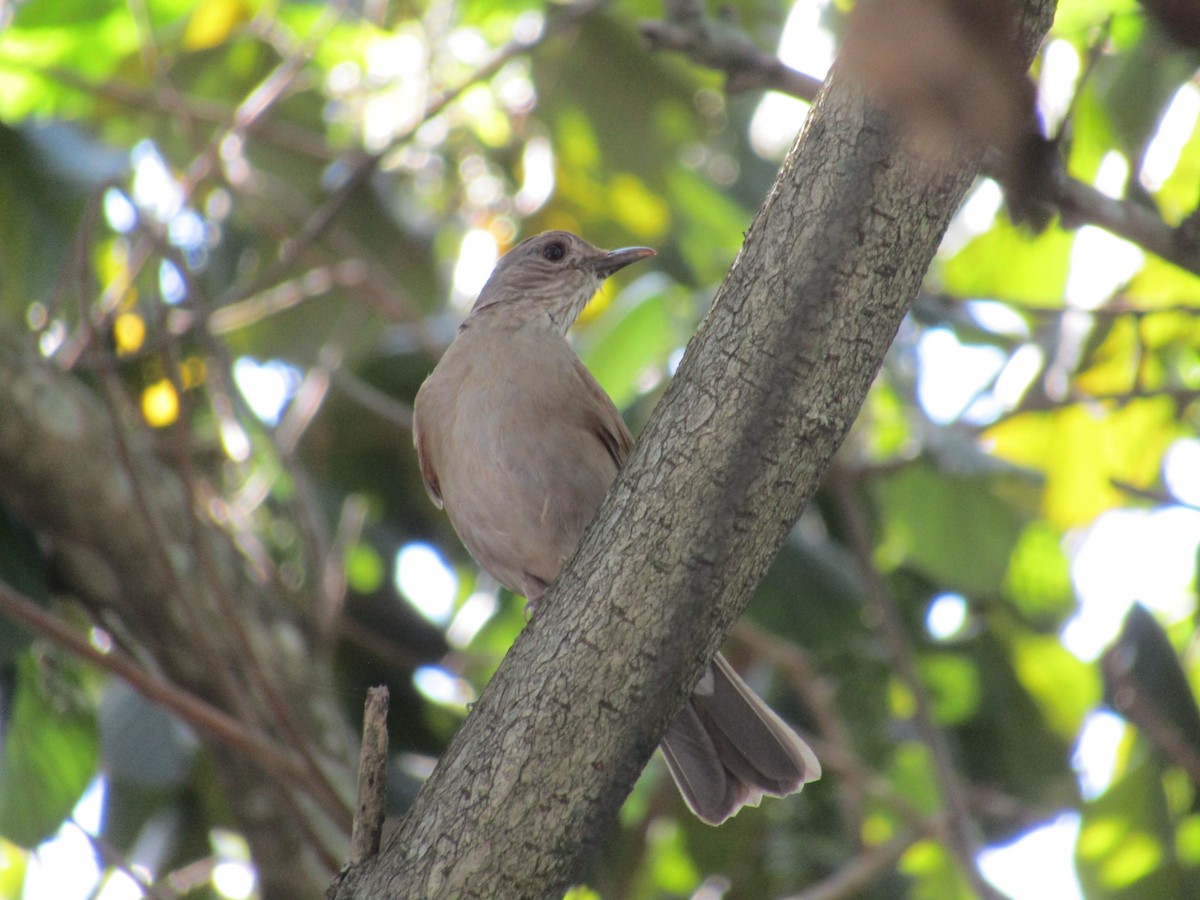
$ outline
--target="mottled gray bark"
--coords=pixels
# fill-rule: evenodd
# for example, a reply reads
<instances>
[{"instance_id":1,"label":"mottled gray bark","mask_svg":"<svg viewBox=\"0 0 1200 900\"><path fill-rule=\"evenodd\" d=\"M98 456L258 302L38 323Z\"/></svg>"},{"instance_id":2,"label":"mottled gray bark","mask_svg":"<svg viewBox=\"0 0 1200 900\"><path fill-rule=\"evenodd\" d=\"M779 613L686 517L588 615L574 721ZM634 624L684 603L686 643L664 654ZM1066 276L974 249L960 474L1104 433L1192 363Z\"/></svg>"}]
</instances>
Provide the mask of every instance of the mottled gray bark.
<instances>
[{"instance_id":1,"label":"mottled gray bark","mask_svg":"<svg viewBox=\"0 0 1200 900\"><path fill-rule=\"evenodd\" d=\"M36 530L51 554L63 586L86 603L121 643L132 648L147 668L231 715L246 732L270 736L286 752L295 750L298 736L321 762L337 791L352 797L350 762L354 740L337 702L328 661L315 651L295 611L277 587L254 575L227 535L202 513L193 511L181 477L151 452L140 422L114 422L109 407L74 375L37 356L28 336L0 332L0 498ZM310 834L318 834L335 855L345 846L343 830L300 791L222 741L209 740L231 809L249 840L267 897L318 897L330 871L312 853ZM275 701L287 707L292 730L282 727ZM253 650L251 660L234 635L241 628Z\"/></svg>"},{"instance_id":2,"label":"mottled gray bark","mask_svg":"<svg viewBox=\"0 0 1200 900\"><path fill-rule=\"evenodd\" d=\"M577 877L673 716L737 618L850 427L949 222L976 172L979 150L950 153L935 167L898 143L890 124L835 72L785 162L678 373L570 565L541 605L455 738L394 839L378 858L349 874L337 890L337 898L554 898ZM1048 26L1052 3L1031 0L1023 37L1028 54Z\"/></svg>"}]
</instances>

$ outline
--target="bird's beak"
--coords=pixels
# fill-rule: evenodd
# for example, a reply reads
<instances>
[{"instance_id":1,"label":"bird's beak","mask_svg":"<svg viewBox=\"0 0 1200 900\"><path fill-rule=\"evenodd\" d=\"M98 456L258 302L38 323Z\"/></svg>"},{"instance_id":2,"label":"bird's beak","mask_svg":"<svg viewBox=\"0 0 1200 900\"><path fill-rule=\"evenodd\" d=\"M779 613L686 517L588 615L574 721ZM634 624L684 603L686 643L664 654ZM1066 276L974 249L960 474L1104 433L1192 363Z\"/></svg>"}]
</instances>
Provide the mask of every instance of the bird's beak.
<instances>
[{"instance_id":1,"label":"bird's beak","mask_svg":"<svg viewBox=\"0 0 1200 900\"><path fill-rule=\"evenodd\" d=\"M598 278L606 278L623 268L642 259L656 255L656 251L647 247L628 247L609 251L595 259L594 266Z\"/></svg>"}]
</instances>

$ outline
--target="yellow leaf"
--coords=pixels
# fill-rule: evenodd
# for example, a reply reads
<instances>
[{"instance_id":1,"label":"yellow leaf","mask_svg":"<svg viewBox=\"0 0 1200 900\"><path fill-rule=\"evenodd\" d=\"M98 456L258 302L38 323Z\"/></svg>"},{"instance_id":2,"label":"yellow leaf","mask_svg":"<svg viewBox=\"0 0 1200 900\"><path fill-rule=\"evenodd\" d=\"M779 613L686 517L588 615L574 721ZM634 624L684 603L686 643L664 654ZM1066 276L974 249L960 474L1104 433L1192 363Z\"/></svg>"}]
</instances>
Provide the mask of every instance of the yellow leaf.
<instances>
[{"instance_id":1,"label":"yellow leaf","mask_svg":"<svg viewBox=\"0 0 1200 900\"><path fill-rule=\"evenodd\" d=\"M113 338L117 355L124 355L133 353L140 349L144 341L146 332L145 323L141 316L132 312L126 312L118 315L113 323Z\"/></svg>"},{"instance_id":2,"label":"yellow leaf","mask_svg":"<svg viewBox=\"0 0 1200 900\"><path fill-rule=\"evenodd\" d=\"M873 847L881 845L894 836L896 830L895 825L889 818L879 812L871 814L864 818L861 830L861 837L865 845Z\"/></svg>"},{"instance_id":3,"label":"yellow leaf","mask_svg":"<svg viewBox=\"0 0 1200 900\"><path fill-rule=\"evenodd\" d=\"M186 28L183 40L184 47L189 50L204 50L218 45L226 40L235 27L249 18L249 11L244 0L202 0L194 10Z\"/></svg>"},{"instance_id":4,"label":"yellow leaf","mask_svg":"<svg viewBox=\"0 0 1200 900\"><path fill-rule=\"evenodd\" d=\"M666 203L633 174L619 173L611 179L609 196L613 217L641 240L652 240L662 237L666 232L670 223L670 212Z\"/></svg>"},{"instance_id":5,"label":"yellow leaf","mask_svg":"<svg viewBox=\"0 0 1200 900\"><path fill-rule=\"evenodd\" d=\"M1122 842L1100 865L1101 880L1105 886L1117 890L1130 886L1149 875L1159 866L1164 850L1155 838L1143 832L1133 832L1126 835Z\"/></svg>"},{"instance_id":6,"label":"yellow leaf","mask_svg":"<svg viewBox=\"0 0 1200 900\"><path fill-rule=\"evenodd\" d=\"M1099 675L1094 666L1081 662L1063 647L1056 636L1035 635L1015 641L1012 650L1014 668L1021 683L1035 700L1045 715L1047 723L1062 737L1069 740L1077 736L1085 716L1099 702L1102 689Z\"/></svg>"},{"instance_id":7,"label":"yellow leaf","mask_svg":"<svg viewBox=\"0 0 1200 900\"><path fill-rule=\"evenodd\" d=\"M1141 335L1147 346L1156 349L1178 345L1192 348L1200 346L1200 321L1195 313L1180 311L1170 311L1159 313L1151 313L1142 318ZM1195 312L1200 313L1200 307Z\"/></svg>"},{"instance_id":8,"label":"yellow leaf","mask_svg":"<svg viewBox=\"0 0 1200 900\"><path fill-rule=\"evenodd\" d=\"M207 366L204 357L193 355L184 359L180 365L180 379L182 387L186 389L197 387L207 379Z\"/></svg>"},{"instance_id":9,"label":"yellow leaf","mask_svg":"<svg viewBox=\"0 0 1200 900\"><path fill-rule=\"evenodd\" d=\"M1013 463L1042 471L1046 479L1042 506L1049 523L1063 529L1091 522L1099 513L1123 503L1127 496L1113 482L1149 488L1158 476L1164 451L1181 432L1170 397L1136 399L1119 407L1100 409L1076 403L1047 413L1026 413L995 425L985 433L994 454Z\"/></svg>"},{"instance_id":10,"label":"yellow leaf","mask_svg":"<svg viewBox=\"0 0 1200 900\"><path fill-rule=\"evenodd\" d=\"M1138 378L1138 345L1137 324L1133 317L1124 317L1113 324L1108 334L1092 356L1092 364L1073 379L1073 386L1084 394L1091 396L1118 394L1131 389Z\"/></svg>"},{"instance_id":11,"label":"yellow leaf","mask_svg":"<svg viewBox=\"0 0 1200 900\"><path fill-rule=\"evenodd\" d=\"M164 427L173 423L177 419L179 408L179 401L177 393L169 380L164 379L144 387L141 399L142 411L147 423L153 427Z\"/></svg>"},{"instance_id":12,"label":"yellow leaf","mask_svg":"<svg viewBox=\"0 0 1200 900\"><path fill-rule=\"evenodd\" d=\"M0 896L7 897L21 896L25 876L28 853L23 848L0 837Z\"/></svg>"},{"instance_id":13,"label":"yellow leaf","mask_svg":"<svg viewBox=\"0 0 1200 900\"><path fill-rule=\"evenodd\" d=\"M1048 451L1053 443L1054 422L1052 413L1031 413L1013 416L987 429L984 434L984 446L994 455L1020 466L1042 470Z\"/></svg>"}]
</instances>

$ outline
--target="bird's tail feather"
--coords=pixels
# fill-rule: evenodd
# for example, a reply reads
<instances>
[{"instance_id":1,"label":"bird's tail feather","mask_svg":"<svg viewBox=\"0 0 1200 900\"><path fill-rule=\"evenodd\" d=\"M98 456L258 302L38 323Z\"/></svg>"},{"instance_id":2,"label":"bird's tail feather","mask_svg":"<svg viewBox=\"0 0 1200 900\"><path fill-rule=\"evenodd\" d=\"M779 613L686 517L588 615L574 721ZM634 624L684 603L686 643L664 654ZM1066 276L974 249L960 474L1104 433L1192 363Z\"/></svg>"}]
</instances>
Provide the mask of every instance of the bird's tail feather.
<instances>
[{"instance_id":1,"label":"bird's tail feather","mask_svg":"<svg viewBox=\"0 0 1200 900\"><path fill-rule=\"evenodd\" d=\"M803 785L820 777L820 765L812 749L749 688L719 653L685 706L664 736L661 747L671 774L689 807L702 820L716 826L737 812L743 805L756 805L764 794L783 796L800 790Z\"/></svg>"}]
</instances>

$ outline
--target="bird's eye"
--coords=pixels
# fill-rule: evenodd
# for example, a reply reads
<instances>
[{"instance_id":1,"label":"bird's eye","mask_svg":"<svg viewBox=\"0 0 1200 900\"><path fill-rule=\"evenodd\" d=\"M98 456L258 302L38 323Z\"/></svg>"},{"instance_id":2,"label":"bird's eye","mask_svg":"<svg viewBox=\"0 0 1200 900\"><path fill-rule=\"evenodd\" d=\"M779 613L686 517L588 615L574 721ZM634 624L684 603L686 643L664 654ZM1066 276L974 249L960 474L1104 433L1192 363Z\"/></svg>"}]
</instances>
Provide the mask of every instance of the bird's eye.
<instances>
[{"instance_id":1,"label":"bird's eye","mask_svg":"<svg viewBox=\"0 0 1200 900\"><path fill-rule=\"evenodd\" d=\"M561 261L565 257L566 249L564 243L560 241L556 241L546 245L542 250L542 254L544 258L550 261L555 262Z\"/></svg>"}]
</instances>

